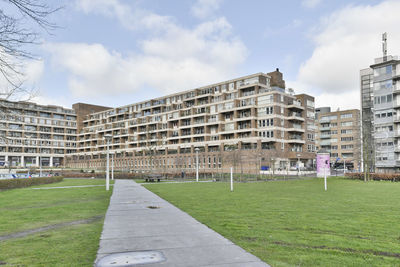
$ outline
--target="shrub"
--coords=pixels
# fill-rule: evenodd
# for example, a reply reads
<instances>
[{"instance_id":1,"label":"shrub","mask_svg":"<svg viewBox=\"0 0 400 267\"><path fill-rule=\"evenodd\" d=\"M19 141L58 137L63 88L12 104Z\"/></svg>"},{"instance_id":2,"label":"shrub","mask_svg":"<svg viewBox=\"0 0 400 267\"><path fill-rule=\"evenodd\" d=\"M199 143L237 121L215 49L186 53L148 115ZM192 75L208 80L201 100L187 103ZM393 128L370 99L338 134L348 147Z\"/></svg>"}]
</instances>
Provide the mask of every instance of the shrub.
<instances>
[{"instance_id":1,"label":"shrub","mask_svg":"<svg viewBox=\"0 0 400 267\"><path fill-rule=\"evenodd\" d=\"M0 189L10 189L27 187L35 185L47 184L59 182L63 180L63 177L59 176L52 176L54 177L49 177L31 178L11 179L4 179L0 180Z\"/></svg>"},{"instance_id":2,"label":"shrub","mask_svg":"<svg viewBox=\"0 0 400 267\"><path fill-rule=\"evenodd\" d=\"M396 174L390 173L370 173L370 179L378 181L391 181L396 182L400 181L400 174L394 173ZM346 177L351 179L355 179L364 180L364 173L346 173Z\"/></svg>"}]
</instances>

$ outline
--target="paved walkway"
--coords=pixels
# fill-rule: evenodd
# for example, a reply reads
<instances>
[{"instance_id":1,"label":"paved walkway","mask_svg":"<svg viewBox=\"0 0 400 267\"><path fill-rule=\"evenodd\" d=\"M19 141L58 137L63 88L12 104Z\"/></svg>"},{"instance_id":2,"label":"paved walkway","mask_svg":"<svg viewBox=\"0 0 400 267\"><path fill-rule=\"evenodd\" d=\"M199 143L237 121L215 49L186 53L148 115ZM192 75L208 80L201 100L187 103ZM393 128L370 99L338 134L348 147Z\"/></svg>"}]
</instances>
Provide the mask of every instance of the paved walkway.
<instances>
[{"instance_id":1,"label":"paved walkway","mask_svg":"<svg viewBox=\"0 0 400 267\"><path fill-rule=\"evenodd\" d=\"M174 266L178 267L201 266L250 267L269 266L258 258L239 247L179 209L131 180L116 180L113 193L106 216L95 266ZM137 260L151 261L159 258L162 262L136 265L131 265ZM110 262L110 256L105 256L115 253L124 256L127 261L123 262L120 258ZM135 252L133 256L126 252Z\"/></svg>"}]
</instances>

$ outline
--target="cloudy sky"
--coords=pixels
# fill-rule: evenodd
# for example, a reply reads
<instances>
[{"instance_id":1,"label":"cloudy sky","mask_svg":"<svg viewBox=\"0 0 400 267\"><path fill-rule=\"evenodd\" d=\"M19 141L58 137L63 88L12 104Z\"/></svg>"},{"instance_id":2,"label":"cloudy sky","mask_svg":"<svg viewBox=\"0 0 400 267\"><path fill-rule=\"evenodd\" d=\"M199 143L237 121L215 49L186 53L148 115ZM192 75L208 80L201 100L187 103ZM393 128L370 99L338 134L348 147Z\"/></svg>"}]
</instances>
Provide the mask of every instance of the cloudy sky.
<instances>
[{"instance_id":1,"label":"cloudy sky","mask_svg":"<svg viewBox=\"0 0 400 267\"><path fill-rule=\"evenodd\" d=\"M72 0L63 2L64 8L51 18L59 27L52 35L44 34L42 43L35 51L43 60L29 63L27 68L30 85L37 87L41 92L36 101L70 107L74 102L85 102L109 106L120 106L160 96L258 72L269 72L279 68L283 73L288 86L293 88L296 93L307 93L315 96L317 106L331 106L335 109L359 108L359 71L373 63L374 58L381 56L381 34L388 31L388 53L394 55L400 55L400 0L379 1L359 0L350 1L306 0L301 1L229 0Z\"/></svg>"}]
</instances>

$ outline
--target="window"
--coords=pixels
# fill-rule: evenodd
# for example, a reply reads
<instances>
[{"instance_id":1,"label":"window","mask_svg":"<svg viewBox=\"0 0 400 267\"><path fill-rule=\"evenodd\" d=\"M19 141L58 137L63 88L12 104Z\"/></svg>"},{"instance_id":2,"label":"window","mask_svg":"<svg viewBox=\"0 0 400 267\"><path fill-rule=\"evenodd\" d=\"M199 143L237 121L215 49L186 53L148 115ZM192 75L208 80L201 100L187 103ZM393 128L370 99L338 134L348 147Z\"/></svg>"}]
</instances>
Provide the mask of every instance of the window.
<instances>
[{"instance_id":1,"label":"window","mask_svg":"<svg viewBox=\"0 0 400 267\"><path fill-rule=\"evenodd\" d=\"M343 129L345 130L341 130L341 134L352 134L352 130L350 129Z\"/></svg>"},{"instance_id":2,"label":"window","mask_svg":"<svg viewBox=\"0 0 400 267\"><path fill-rule=\"evenodd\" d=\"M341 126L353 126L353 122L351 121L349 122L341 122Z\"/></svg>"},{"instance_id":3,"label":"window","mask_svg":"<svg viewBox=\"0 0 400 267\"><path fill-rule=\"evenodd\" d=\"M392 86L392 81L390 80L385 80L387 81L383 81L374 83L374 90L390 89Z\"/></svg>"},{"instance_id":4,"label":"window","mask_svg":"<svg viewBox=\"0 0 400 267\"><path fill-rule=\"evenodd\" d=\"M341 137L341 141L353 141L353 137Z\"/></svg>"},{"instance_id":5,"label":"window","mask_svg":"<svg viewBox=\"0 0 400 267\"><path fill-rule=\"evenodd\" d=\"M349 150L354 148L355 147L351 144L352 145L341 145L341 149L345 150Z\"/></svg>"},{"instance_id":6,"label":"window","mask_svg":"<svg viewBox=\"0 0 400 267\"><path fill-rule=\"evenodd\" d=\"M352 118L352 114L350 113L346 113L348 114L341 114L340 117L342 119L348 118Z\"/></svg>"},{"instance_id":7,"label":"window","mask_svg":"<svg viewBox=\"0 0 400 267\"><path fill-rule=\"evenodd\" d=\"M273 103L273 95L265 95L267 96L262 96L258 97L258 105L264 105Z\"/></svg>"},{"instance_id":8,"label":"window","mask_svg":"<svg viewBox=\"0 0 400 267\"><path fill-rule=\"evenodd\" d=\"M374 69L374 76L376 77L381 75L390 74L392 73L392 65L387 65L389 66L386 66Z\"/></svg>"}]
</instances>

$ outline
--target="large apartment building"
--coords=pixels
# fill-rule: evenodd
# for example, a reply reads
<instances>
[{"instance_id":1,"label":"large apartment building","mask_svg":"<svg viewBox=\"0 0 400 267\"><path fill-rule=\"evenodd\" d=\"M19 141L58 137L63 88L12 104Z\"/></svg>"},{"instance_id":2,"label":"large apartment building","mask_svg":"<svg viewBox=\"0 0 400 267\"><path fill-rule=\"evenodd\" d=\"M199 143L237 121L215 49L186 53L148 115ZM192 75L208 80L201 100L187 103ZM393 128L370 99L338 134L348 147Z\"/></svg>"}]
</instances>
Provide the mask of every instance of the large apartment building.
<instances>
[{"instance_id":1,"label":"large apartment building","mask_svg":"<svg viewBox=\"0 0 400 267\"><path fill-rule=\"evenodd\" d=\"M317 126L316 143L317 149L331 153L331 161L332 166L340 167L343 168L345 164L348 169L360 170L361 166L361 144L360 111L356 109L331 112L330 107L324 107L320 108L316 108L316 122Z\"/></svg>"},{"instance_id":2,"label":"large apartment building","mask_svg":"<svg viewBox=\"0 0 400 267\"><path fill-rule=\"evenodd\" d=\"M39 166L39 164L49 167L63 165L63 160L65 155L75 153L77 148L77 134L76 115L73 109L69 109L57 106L48 106L40 105L29 102L13 102L5 100L0 100L0 161L2 165L17 166Z\"/></svg>"},{"instance_id":3,"label":"large apartment building","mask_svg":"<svg viewBox=\"0 0 400 267\"><path fill-rule=\"evenodd\" d=\"M391 172L400 171L400 69L400 61L396 56L385 56L375 59L374 64L367 69L361 70L361 96L363 132L363 149L369 152L364 155L365 160L368 160L370 167L372 164L377 172Z\"/></svg>"},{"instance_id":4,"label":"large apartment building","mask_svg":"<svg viewBox=\"0 0 400 267\"><path fill-rule=\"evenodd\" d=\"M64 166L64 161L65 155L77 153L77 134L82 123L82 119L88 114L99 111L109 109L108 107L79 103L73 105L73 109L49 105L41 105L29 102L19 101L18 102L3 100L0 99L0 164L17 167L39 167L39 165L46 167Z\"/></svg>"},{"instance_id":5,"label":"large apartment building","mask_svg":"<svg viewBox=\"0 0 400 267\"><path fill-rule=\"evenodd\" d=\"M154 168L162 168L167 171L190 170L195 167L196 153L199 157L200 168L209 170L222 169L226 170L232 166L243 169L257 169L261 165L285 169L294 168L299 164L311 167L314 163L315 154L314 127L314 97L305 94L295 95L291 89L286 90L282 74L278 69L270 74L259 73L158 98L90 114L86 118L78 135L77 154L67 155L66 166L78 168L104 168L107 148L107 136L111 136L109 147L115 157L116 168L127 168L140 171L148 171Z\"/></svg>"}]
</instances>

